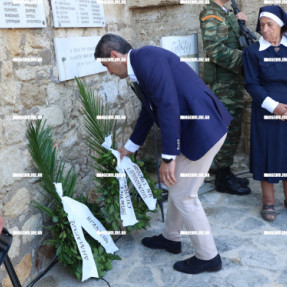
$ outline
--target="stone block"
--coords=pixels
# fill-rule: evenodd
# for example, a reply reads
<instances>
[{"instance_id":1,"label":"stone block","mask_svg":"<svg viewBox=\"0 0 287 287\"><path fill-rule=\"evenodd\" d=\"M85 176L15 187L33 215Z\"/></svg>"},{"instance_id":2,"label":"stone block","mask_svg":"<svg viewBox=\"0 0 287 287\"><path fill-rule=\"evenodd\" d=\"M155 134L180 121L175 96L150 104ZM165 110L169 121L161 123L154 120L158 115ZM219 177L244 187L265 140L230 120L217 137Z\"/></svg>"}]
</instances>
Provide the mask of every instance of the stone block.
<instances>
[{"instance_id":1,"label":"stone block","mask_svg":"<svg viewBox=\"0 0 287 287\"><path fill-rule=\"evenodd\" d=\"M21 101L23 105L26 109L30 109L35 106L40 106L45 104L46 93L44 89L43 88L39 88L36 86L29 83L24 83L22 84L21 93Z\"/></svg>"},{"instance_id":2,"label":"stone block","mask_svg":"<svg viewBox=\"0 0 287 287\"><path fill-rule=\"evenodd\" d=\"M17 190L8 203L3 207L4 216L10 218L14 218L18 217L24 212L28 209L30 201L30 195L29 191L25 188L19 188L21 189Z\"/></svg>"},{"instance_id":3,"label":"stone block","mask_svg":"<svg viewBox=\"0 0 287 287\"><path fill-rule=\"evenodd\" d=\"M20 87L20 83L10 79L3 82L1 82L0 89L0 96L1 94L0 101L0 106L13 105L13 107L16 103L17 97L19 93Z\"/></svg>"},{"instance_id":4,"label":"stone block","mask_svg":"<svg viewBox=\"0 0 287 287\"><path fill-rule=\"evenodd\" d=\"M28 160L27 155L23 154L19 149L19 146L15 145L0 149L0 160L1 164L0 175L0 189L4 187L14 183L16 180L20 180L19 178L15 178L13 177L13 173L22 173L28 165L29 164Z\"/></svg>"},{"instance_id":5,"label":"stone block","mask_svg":"<svg viewBox=\"0 0 287 287\"><path fill-rule=\"evenodd\" d=\"M51 63L51 53L50 49L44 49L46 50L42 50L40 53L40 58L42 59L42 63L40 64L45 65L47 65Z\"/></svg>"},{"instance_id":6,"label":"stone block","mask_svg":"<svg viewBox=\"0 0 287 287\"><path fill-rule=\"evenodd\" d=\"M9 145L22 142L25 138L26 128L26 121L24 120L14 120L11 118L9 119L7 119L3 120L3 135L4 141L6 145Z\"/></svg>"},{"instance_id":7,"label":"stone block","mask_svg":"<svg viewBox=\"0 0 287 287\"><path fill-rule=\"evenodd\" d=\"M2 124L3 126L3 122L0 118L0 149L2 146L4 141L3 136L3 131Z\"/></svg>"},{"instance_id":8,"label":"stone block","mask_svg":"<svg viewBox=\"0 0 287 287\"><path fill-rule=\"evenodd\" d=\"M37 214L32 216L25 222L25 223L22 228L23 231L30 231L28 232L37 231L42 231L42 227L41 229L40 226L42 222L42 216L41 214ZM24 244L34 239L38 236L42 236L40 235L23 235L23 242Z\"/></svg>"},{"instance_id":9,"label":"stone block","mask_svg":"<svg viewBox=\"0 0 287 287\"><path fill-rule=\"evenodd\" d=\"M36 75L36 68L28 66L28 64L26 67L26 65L28 62L20 68L19 67L16 71L15 69L15 75L17 80L19 80L23 82L34 80ZM27 68L28 67L30 68Z\"/></svg>"},{"instance_id":10,"label":"stone block","mask_svg":"<svg viewBox=\"0 0 287 287\"><path fill-rule=\"evenodd\" d=\"M23 284L30 274L32 267L32 258L31 254L26 254L21 261L15 268L15 270L21 284ZM2 282L2 287L11 287L12 285L9 277L7 276Z\"/></svg>"},{"instance_id":11,"label":"stone block","mask_svg":"<svg viewBox=\"0 0 287 287\"><path fill-rule=\"evenodd\" d=\"M272 253L268 251L256 249L257 250L244 250L240 251L240 255L242 259L242 265L244 266L260 268L269 270L275 272L277 271L279 267L279 263L277 257Z\"/></svg>"},{"instance_id":12,"label":"stone block","mask_svg":"<svg viewBox=\"0 0 287 287\"><path fill-rule=\"evenodd\" d=\"M43 37L43 33L40 32L40 33L36 31L34 33L31 29L27 34L26 32L25 50L26 51L32 50L36 51L39 49L46 49L50 46L49 37Z\"/></svg>"},{"instance_id":13,"label":"stone block","mask_svg":"<svg viewBox=\"0 0 287 287\"><path fill-rule=\"evenodd\" d=\"M238 270L236 270L228 275L225 279L226 284L225 286L235 287L244 286L254 287L261 286L271 286L270 281L265 275L260 272L259 272L252 270L248 270L241 268L241 272L238 272Z\"/></svg>"},{"instance_id":14,"label":"stone block","mask_svg":"<svg viewBox=\"0 0 287 287\"><path fill-rule=\"evenodd\" d=\"M47 124L52 126L53 127L59 126L59 125L63 124L64 120L64 115L63 111L59 106L55 105L47 108L40 108L38 115L43 115L43 119L45 120L45 119L47 120Z\"/></svg>"},{"instance_id":15,"label":"stone block","mask_svg":"<svg viewBox=\"0 0 287 287\"><path fill-rule=\"evenodd\" d=\"M9 255L10 259L12 259L16 257L20 254L21 239L21 235L13 235L13 243L10 248L9 251ZM12 235L13 233L13 231L19 231L18 227L12 227L14 228L10 228L9 231Z\"/></svg>"},{"instance_id":16,"label":"stone block","mask_svg":"<svg viewBox=\"0 0 287 287\"><path fill-rule=\"evenodd\" d=\"M66 136L65 134L64 143L64 147L67 148L73 147L77 141L78 140L76 131L73 131L69 132Z\"/></svg>"},{"instance_id":17,"label":"stone block","mask_svg":"<svg viewBox=\"0 0 287 287\"><path fill-rule=\"evenodd\" d=\"M151 271L150 267L146 266L140 266L136 267L131 271L128 279L127 282L133 284L137 284L137 282L141 282L142 285L145 286L155 287L158 286L153 276L153 274Z\"/></svg>"},{"instance_id":18,"label":"stone block","mask_svg":"<svg viewBox=\"0 0 287 287\"><path fill-rule=\"evenodd\" d=\"M12 76L13 72L13 64L11 60L7 61L3 61L1 67L1 73L2 77L9 78Z\"/></svg>"},{"instance_id":19,"label":"stone block","mask_svg":"<svg viewBox=\"0 0 287 287\"><path fill-rule=\"evenodd\" d=\"M115 101L117 97L118 92L117 85L114 80L110 80L112 81L104 82L102 83L102 87L100 91L99 90L99 94L102 94L102 98L103 97L109 102L115 102Z\"/></svg>"},{"instance_id":20,"label":"stone block","mask_svg":"<svg viewBox=\"0 0 287 287\"><path fill-rule=\"evenodd\" d=\"M7 32L5 36L6 37L6 41L5 45L10 54L10 58L17 57L21 54L22 43L22 37L23 37L25 32L22 30L16 29L10 30L9 28L9 33Z\"/></svg>"},{"instance_id":21,"label":"stone block","mask_svg":"<svg viewBox=\"0 0 287 287\"><path fill-rule=\"evenodd\" d=\"M179 5L179 1L177 0L134 0L129 2L131 2L131 4L129 4L129 8L134 8L151 7L156 7L172 5Z\"/></svg>"}]
</instances>

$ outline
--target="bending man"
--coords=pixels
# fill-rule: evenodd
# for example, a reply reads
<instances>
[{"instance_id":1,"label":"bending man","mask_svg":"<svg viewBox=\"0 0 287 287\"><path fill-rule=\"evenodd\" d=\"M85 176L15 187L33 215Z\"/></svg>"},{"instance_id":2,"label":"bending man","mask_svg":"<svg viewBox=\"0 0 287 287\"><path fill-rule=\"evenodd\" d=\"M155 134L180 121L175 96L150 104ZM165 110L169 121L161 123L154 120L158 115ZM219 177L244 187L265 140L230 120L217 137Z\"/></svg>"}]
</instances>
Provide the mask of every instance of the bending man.
<instances>
[{"instance_id":1,"label":"bending man","mask_svg":"<svg viewBox=\"0 0 287 287\"><path fill-rule=\"evenodd\" d=\"M122 157L136 151L143 143L154 121L159 126L161 133L161 141L162 163L160 169L161 181L169 187L169 194L167 216L162 235L144 238L142 242L146 247L154 249L162 249L175 254L181 252L181 234L184 228L194 235L190 236L195 252L194 257L174 263L174 269L178 271L193 274L205 271L215 271L221 269L221 259L214 242L210 227L204 211L198 198L198 190L204 180L204 175L208 172L213 159L225 140L229 124L232 118L226 108L214 95L192 69L177 56L171 52L161 48L151 46L147 46L137 49L132 49L131 45L124 39L116 35L106 34L101 39L96 47L95 58L114 58L122 61L111 60L101 63L108 68L110 75L114 74L122 79L128 77L137 84L142 100L142 108L137 122L133 132L125 146L119 149Z\"/></svg>"}]
</instances>

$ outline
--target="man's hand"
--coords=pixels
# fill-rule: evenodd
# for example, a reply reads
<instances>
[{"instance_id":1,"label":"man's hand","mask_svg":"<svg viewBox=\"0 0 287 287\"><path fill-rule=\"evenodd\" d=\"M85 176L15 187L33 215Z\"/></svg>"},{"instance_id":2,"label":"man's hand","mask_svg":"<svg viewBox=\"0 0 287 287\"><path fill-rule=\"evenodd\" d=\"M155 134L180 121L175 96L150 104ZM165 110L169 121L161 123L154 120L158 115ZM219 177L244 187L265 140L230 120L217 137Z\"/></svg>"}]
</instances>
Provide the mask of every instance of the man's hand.
<instances>
[{"instance_id":1,"label":"man's hand","mask_svg":"<svg viewBox=\"0 0 287 287\"><path fill-rule=\"evenodd\" d=\"M132 153L126 149L124 148L126 147L122 147L117 150L120 152L120 159L121 159L125 156L127 156Z\"/></svg>"},{"instance_id":2,"label":"man's hand","mask_svg":"<svg viewBox=\"0 0 287 287\"><path fill-rule=\"evenodd\" d=\"M169 163L162 162L161 166L160 167L160 178L162 183L169 187L169 183L170 184L174 185L176 182L175 176L174 175L176 162L177 161L173 160Z\"/></svg>"},{"instance_id":3,"label":"man's hand","mask_svg":"<svg viewBox=\"0 0 287 287\"><path fill-rule=\"evenodd\" d=\"M238 12L240 13L236 14L237 19L240 20L244 20L245 22L246 27L248 25L248 21L247 16L242 12Z\"/></svg>"},{"instance_id":4,"label":"man's hand","mask_svg":"<svg viewBox=\"0 0 287 287\"><path fill-rule=\"evenodd\" d=\"M4 227L4 220L0 215L0 235L1 235L3 227Z\"/></svg>"},{"instance_id":5,"label":"man's hand","mask_svg":"<svg viewBox=\"0 0 287 287\"><path fill-rule=\"evenodd\" d=\"M286 116L287 114L287 105L285 104L279 103L276 108L275 108L273 112L275 115ZM285 119L280 119L283 121L285 121Z\"/></svg>"}]
</instances>

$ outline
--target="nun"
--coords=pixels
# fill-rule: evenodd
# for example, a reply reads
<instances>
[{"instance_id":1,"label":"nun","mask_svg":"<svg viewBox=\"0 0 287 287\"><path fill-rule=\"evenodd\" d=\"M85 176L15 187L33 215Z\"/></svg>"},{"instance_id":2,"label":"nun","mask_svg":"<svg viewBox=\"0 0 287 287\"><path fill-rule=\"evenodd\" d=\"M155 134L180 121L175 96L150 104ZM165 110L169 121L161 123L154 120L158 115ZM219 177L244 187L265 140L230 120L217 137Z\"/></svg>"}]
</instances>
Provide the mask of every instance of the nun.
<instances>
[{"instance_id":1,"label":"nun","mask_svg":"<svg viewBox=\"0 0 287 287\"><path fill-rule=\"evenodd\" d=\"M261 182L263 204L261 214L264 220L273 221L276 219L277 213L274 207L274 184L282 180L285 198L284 204L287 209L287 103L287 39L285 34L287 25L287 14L280 6L273 5L260 8L256 31L262 35L258 41L245 49L243 53L243 59L245 79L245 87L251 96L252 100L251 136L250 161L250 170L253 175L253 179Z\"/></svg>"}]
</instances>

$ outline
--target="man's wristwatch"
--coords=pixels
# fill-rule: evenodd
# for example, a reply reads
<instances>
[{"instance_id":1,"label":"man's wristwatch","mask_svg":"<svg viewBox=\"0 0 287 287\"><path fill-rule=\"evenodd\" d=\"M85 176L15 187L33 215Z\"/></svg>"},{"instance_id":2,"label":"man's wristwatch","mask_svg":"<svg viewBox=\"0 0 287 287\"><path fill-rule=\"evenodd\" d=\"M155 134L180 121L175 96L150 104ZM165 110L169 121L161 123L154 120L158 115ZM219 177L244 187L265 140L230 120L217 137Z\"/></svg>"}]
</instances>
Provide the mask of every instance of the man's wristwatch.
<instances>
[{"instance_id":1,"label":"man's wristwatch","mask_svg":"<svg viewBox=\"0 0 287 287\"><path fill-rule=\"evenodd\" d=\"M168 159L162 158L163 161L168 164L169 163L174 159L170 158L172 159Z\"/></svg>"}]
</instances>

